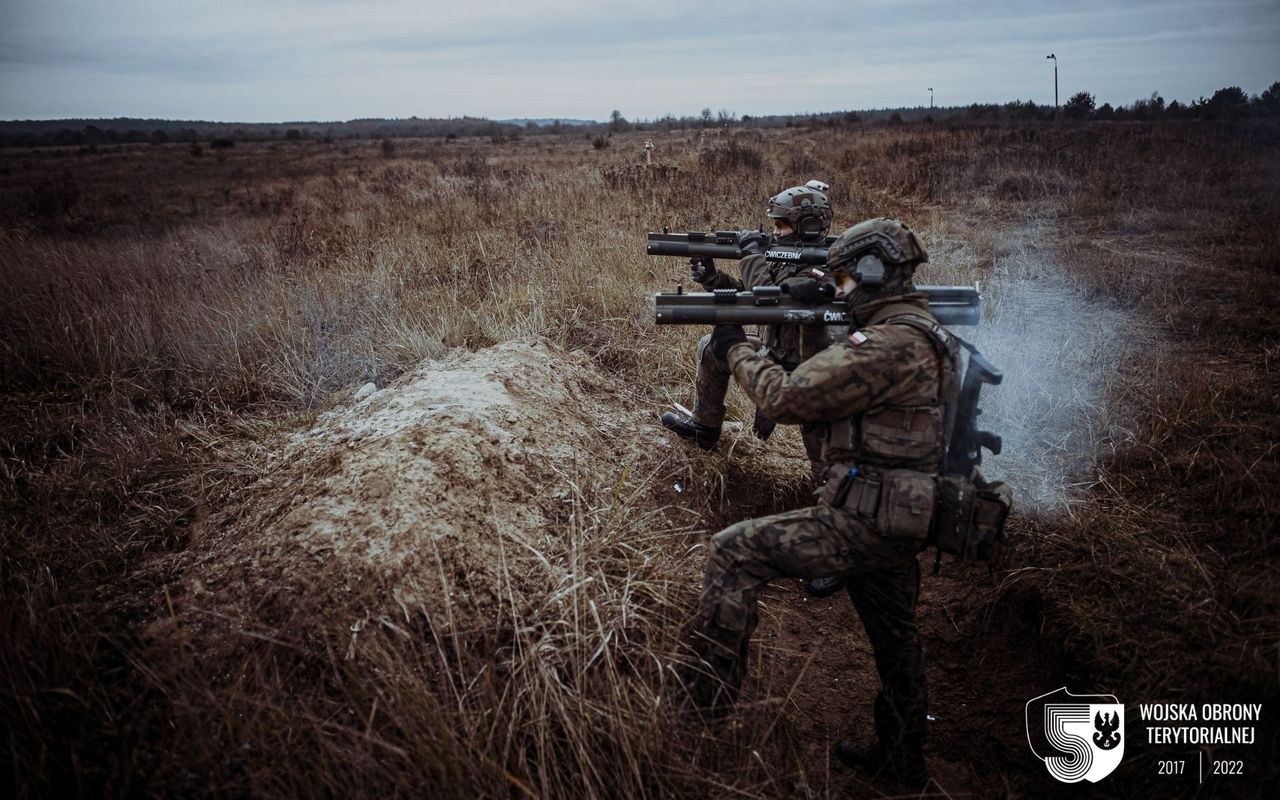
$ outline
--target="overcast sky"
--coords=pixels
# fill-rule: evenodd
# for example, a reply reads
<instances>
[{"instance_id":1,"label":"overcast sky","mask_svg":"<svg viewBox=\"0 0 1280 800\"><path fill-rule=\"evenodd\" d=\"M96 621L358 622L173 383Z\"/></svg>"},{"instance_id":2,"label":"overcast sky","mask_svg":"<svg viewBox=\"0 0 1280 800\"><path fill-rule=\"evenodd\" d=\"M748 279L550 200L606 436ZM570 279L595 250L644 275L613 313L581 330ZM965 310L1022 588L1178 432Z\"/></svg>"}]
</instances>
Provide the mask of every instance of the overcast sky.
<instances>
[{"instance_id":1,"label":"overcast sky","mask_svg":"<svg viewBox=\"0 0 1280 800\"><path fill-rule=\"evenodd\" d=\"M1008 0L952 2L893 0L779 2L670 0L449 0L218 0L0 0L0 119L124 116L235 121L340 120L362 117L446 116L604 118L616 107L628 118L697 114L704 106L741 115L928 105L931 86L939 106L1024 99L1053 103L1053 52L1059 57L1061 99L1086 89L1101 103L1126 104L1155 92L1185 102L1232 84L1257 94L1280 78L1280 0Z\"/></svg>"}]
</instances>

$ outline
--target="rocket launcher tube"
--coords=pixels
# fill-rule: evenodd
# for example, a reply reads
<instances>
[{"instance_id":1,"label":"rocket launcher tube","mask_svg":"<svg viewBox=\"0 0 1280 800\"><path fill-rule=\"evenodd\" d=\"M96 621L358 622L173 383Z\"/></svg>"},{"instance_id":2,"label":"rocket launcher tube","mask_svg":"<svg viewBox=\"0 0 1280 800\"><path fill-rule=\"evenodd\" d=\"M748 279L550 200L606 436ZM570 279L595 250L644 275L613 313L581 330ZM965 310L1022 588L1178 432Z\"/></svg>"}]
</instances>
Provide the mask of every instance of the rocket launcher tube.
<instances>
[{"instance_id":1,"label":"rocket launcher tube","mask_svg":"<svg viewBox=\"0 0 1280 800\"><path fill-rule=\"evenodd\" d=\"M738 231L677 233L649 232L646 253L653 256L704 257L739 260L743 256L737 244ZM834 237L827 237L812 244L790 246L772 242L763 254L768 261L819 266L826 264L829 245L834 241Z\"/></svg>"},{"instance_id":2,"label":"rocket launcher tube","mask_svg":"<svg viewBox=\"0 0 1280 800\"><path fill-rule=\"evenodd\" d=\"M777 286L760 286L747 293L726 289L708 292L655 293L655 322L660 325L735 324L781 325L786 324L815 325L848 325L851 321L849 306L844 301L833 301L819 305L804 305L794 300ZM977 325L981 319L981 296L976 286L920 285L914 289L929 294L929 310L942 325Z\"/></svg>"}]
</instances>

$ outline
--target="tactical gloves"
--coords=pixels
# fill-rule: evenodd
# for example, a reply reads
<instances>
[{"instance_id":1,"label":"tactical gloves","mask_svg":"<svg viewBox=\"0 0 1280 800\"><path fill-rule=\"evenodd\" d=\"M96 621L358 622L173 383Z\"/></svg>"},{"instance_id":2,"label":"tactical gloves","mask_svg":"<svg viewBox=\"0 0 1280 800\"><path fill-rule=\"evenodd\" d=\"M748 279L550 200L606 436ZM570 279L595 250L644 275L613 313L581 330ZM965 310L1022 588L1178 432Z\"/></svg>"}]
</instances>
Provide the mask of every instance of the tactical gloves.
<instances>
[{"instance_id":1,"label":"tactical gloves","mask_svg":"<svg viewBox=\"0 0 1280 800\"><path fill-rule=\"evenodd\" d=\"M760 441L767 441L770 436L776 427L776 423L764 415L757 407L752 426L753 433Z\"/></svg>"},{"instance_id":2,"label":"tactical gloves","mask_svg":"<svg viewBox=\"0 0 1280 800\"><path fill-rule=\"evenodd\" d=\"M706 288L710 288L717 276L717 269L712 258L704 256L694 256L689 260L690 275L691 279Z\"/></svg>"},{"instance_id":3,"label":"tactical gloves","mask_svg":"<svg viewBox=\"0 0 1280 800\"><path fill-rule=\"evenodd\" d=\"M726 359L728 350L735 344L740 342L744 343L748 341L742 326L737 324L720 324L715 326L708 345L714 355L722 362Z\"/></svg>"},{"instance_id":4,"label":"tactical gloves","mask_svg":"<svg viewBox=\"0 0 1280 800\"><path fill-rule=\"evenodd\" d=\"M792 298L805 305L816 305L827 302L834 298L835 288L828 283L818 281L811 277L799 276L785 281L784 285Z\"/></svg>"},{"instance_id":5,"label":"tactical gloves","mask_svg":"<svg viewBox=\"0 0 1280 800\"><path fill-rule=\"evenodd\" d=\"M769 242L769 237L757 230L745 230L738 233L737 242L740 251L741 257L763 253Z\"/></svg>"}]
</instances>

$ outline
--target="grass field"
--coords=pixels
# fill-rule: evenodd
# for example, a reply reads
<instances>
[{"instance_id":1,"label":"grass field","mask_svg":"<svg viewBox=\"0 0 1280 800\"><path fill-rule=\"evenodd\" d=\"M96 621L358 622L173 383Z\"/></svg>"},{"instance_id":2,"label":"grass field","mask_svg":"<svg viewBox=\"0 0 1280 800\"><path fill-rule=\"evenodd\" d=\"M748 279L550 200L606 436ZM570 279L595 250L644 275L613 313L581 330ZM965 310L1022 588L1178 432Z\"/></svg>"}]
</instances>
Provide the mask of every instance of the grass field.
<instances>
[{"instance_id":1,"label":"grass field","mask_svg":"<svg viewBox=\"0 0 1280 800\"><path fill-rule=\"evenodd\" d=\"M1009 318L1023 287L1054 286L1082 312L1039 333L1074 328L1057 354L1103 378L1076 397L1060 446L1037 436L1038 418L1001 417L1027 430L1025 462L1008 461L1013 484L1061 471L1056 500L1020 504L1012 551L995 576L956 570L983 586L956 626L960 647L987 640L1042 656L1052 676L1127 699L1230 702L1275 698L1280 657L1280 579L1276 568L1280 197L1280 129L1267 121L934 126L656 134L653 166L643 166L643 134L615 135L606 149L569 135L495 144L486 140L249 144L196 156L180 145L0 152L0 394L0 534L0 661L4 764L18 796L214 793L469 796L815 796L791 719L765 702L719 742L674 729L655 703L697 590L688 546L748 511L725 487L737 481L777 487L776 506L804 502L799 477L768 460L753 468L724 455L697 462L721 487L690 492L691 515L676 515L660 497L673 466L652 452L627 473L567 475L569 514L545 517L546 558L572 564L573 589L538 587L491 629L448 637L424 623L382 640L355 662L337 657L356 638L324 624L325 604L221 652L199 650L202 632L184 622L206 521L246 507L283 440L320 423L366 381L384 387L422 364L516 340L568 353L605 377L586 409L646 413L687 398L698 331L653 327L648 297L684 277L681 263L643 256L644 231L720 229L761 223L764 197L814 177L831 183L837 228L871 216L896 216L920 230L931 253L929 283L982 281L993 318ZM1033 764L1010 757L981 791L996 796L1037 793ZM607 608L622 609L617 638L582 621ZM1147 771L1119 773L1117 793L1147 794ZM1275 764L1277 736L1271 728L1250 763ZM568 629L547 637L547 613L572 606ZM987 691L977 671L962 678L970 696ZM750 419L745 398L732 395L731 417ZM1079 356L1102 339L1116 346Z\"/></svg>"}]
</instances>

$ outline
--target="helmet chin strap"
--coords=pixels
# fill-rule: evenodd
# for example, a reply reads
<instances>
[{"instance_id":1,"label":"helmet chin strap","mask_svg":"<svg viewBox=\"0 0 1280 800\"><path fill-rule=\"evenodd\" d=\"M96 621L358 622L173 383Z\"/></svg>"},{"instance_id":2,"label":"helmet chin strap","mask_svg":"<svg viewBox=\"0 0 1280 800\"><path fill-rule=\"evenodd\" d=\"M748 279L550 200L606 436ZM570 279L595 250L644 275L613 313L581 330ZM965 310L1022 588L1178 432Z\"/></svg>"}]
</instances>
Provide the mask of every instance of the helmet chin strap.
<instances>
[{"instance_id":1,"label":"helmet chin strap","mask_svg":"<svg viewBox=\"0 0 1280 800\"><path fill-rule=\"evenodd\" d=\"M775 222L775 231L779 231L775 237L777 243L785 245L790 245L799 241L799 236L794 226L789 226L789 232L785 234L781 234Z\"/></svg>"},{"instance_id":2,"label":"helmet chin strap","mask_svg":"<svg viewBox=\"0 0 1280 800\"><path fill-rule=\"evenodd\" d=\"M850 308L853 321L850 329L856 329L867 321L859 311L862 307L885 296L880 292L872 292L859 288L845 298Z\"/></svg>"},{"instance_id":3,"label":"helmet chin strap","mask_svg":"<svg viewBox=\"0 0 1280 800\"><path fill-rule=\"evenodd\" d=\"M824 240L824 232L821 220L815 217L811 217L801 221L799 225L790 226L791 232L785 236L781 235L777 236L776 240L779 244L790 245L797 245L807 242L817 243Z\"/></svg>"}]
</instances>

